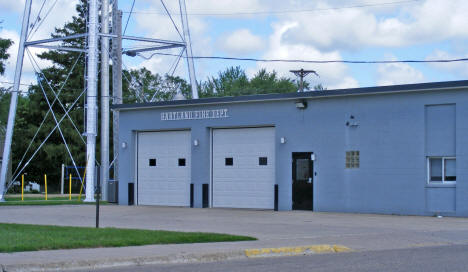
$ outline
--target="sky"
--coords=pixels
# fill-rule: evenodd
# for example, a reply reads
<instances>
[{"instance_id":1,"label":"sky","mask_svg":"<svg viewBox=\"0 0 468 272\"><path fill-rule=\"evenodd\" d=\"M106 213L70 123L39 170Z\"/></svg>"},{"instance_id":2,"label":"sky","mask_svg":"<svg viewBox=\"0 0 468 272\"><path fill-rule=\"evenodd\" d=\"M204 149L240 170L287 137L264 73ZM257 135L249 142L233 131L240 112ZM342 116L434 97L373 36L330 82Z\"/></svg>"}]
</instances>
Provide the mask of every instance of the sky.
<instances>
[{"instance_id":1,"label":"sky","mask_svg":"<svg viewBox=\"0 0 468 272\"><path fill-rule=\"evenodd\" d=\"M468 0L320 0L186 0L194 56L218 56L266 59L335 60L422 60L468 58ZM320 77L309 75L306 80L313 85L320 84L329 89L334 89L468 79L468 62L438 64L434 63L414 64L401 63L385 64L341 64L268 63L210 59L206 60L195 60L197 81L206 80L231 66L241 66L250 77L263 68L270 72L275 71L282 77L296 78L289 70L302 68L316 70ZM169 16L165 15L161 0L135 0L134 12L126 24L133 0L120 0L119 4L123 14L123 26L126 35L139 36L180 41L180 37ZM13 82L24 1L0 0L0 37L12 39L15 43L9 51L12 56L8 62L6 74L0 78L0 82ZM55 27L61 27L75 12L76 0L45 0L39 27L28 40L48 38ZM137 57L124 57L124 68L138 68L145 67L153 72L168 73L175 62L175 57L155 55L148 59ZM181 30L178 0L164 0L165 4L170 12L175 25ZM22 83L27 84L35 81L34 70L27 56L24 63ZM182 59L174 73L184 78L188 77L186 64ZM31 20L35 20L43 0L33 0ZM124 42L124 48L140 47L144 44ZM44 68L51 64L37 59L40 67ZM30 48L32 55L37 54L45 50ZM170 54L178 54L177 49L163 51ZM49 9L49 16L44 16Z\"/></svg>"}]
</instances>

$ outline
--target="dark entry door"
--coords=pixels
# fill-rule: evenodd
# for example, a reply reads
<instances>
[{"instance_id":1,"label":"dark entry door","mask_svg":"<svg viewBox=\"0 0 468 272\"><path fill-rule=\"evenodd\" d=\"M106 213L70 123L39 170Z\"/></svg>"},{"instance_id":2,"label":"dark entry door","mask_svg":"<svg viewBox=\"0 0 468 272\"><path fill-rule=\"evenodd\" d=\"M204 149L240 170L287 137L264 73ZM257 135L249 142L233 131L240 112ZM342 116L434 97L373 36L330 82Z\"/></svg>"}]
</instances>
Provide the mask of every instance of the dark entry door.
<instances>
[{"instance_id":1,"label":"dark entry door","mask_svg":"<svg viewBox=\"0 0 468 272\"><path fill-rule=\"evenodd\" d=\"M313 152L292 152L292 201L294 210L313 210L313 163L312 156Z\"/></svg>"}]
</instances>

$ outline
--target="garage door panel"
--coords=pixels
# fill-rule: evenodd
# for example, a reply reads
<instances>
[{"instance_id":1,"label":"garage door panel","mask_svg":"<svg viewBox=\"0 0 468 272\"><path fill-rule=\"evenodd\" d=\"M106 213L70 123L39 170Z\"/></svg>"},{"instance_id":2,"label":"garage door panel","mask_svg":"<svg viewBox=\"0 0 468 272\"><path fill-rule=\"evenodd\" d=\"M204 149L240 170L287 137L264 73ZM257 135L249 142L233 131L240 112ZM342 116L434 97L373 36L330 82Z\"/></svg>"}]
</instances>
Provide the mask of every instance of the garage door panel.
<instances>
[{"instance_id":1,"label":"garage door panel","mask_svg":"<svg viewBox=\"0 0 468 272\"><path fill-rule=\"evenodd\" d=\"M184 206L188 206L190 201L190 156L191 152L190 139L190 131L170 131L166 132L142 132L138 134L138 204L145 205ZM178 162L180 158L184 158L186 162L186 166L179 166ZM149 166L149 159L156 159L156 166Z\"/></svg>"},{"instance_id":2,"label":"garage door panel","mask_svg":"<svg viewBox=\"0 0 468 272\"><path fill-rule=\"evenodd\" d=\"M240 129L217 129L213 131L213 206L218 207L251 208L261 208L272 209L274 206L275 162L275 152L274 143L275 133L274 128L244 128ZM259 165L259 157L267 157L267 165ZM225 163L225 158L233 158L233 165L228 167Z\"/></svg>"}]
</instances>

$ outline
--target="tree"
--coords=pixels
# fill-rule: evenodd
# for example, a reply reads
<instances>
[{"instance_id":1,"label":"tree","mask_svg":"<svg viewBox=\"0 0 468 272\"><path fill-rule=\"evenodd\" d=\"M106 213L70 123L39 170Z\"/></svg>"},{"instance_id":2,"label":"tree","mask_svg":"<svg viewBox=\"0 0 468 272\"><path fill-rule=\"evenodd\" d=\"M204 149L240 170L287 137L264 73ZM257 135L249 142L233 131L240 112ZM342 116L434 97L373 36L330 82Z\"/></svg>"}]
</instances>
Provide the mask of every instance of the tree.
<instances>
[{"instance_id":1,"label":"tree","mask_svg":"<svg viewBox=\"0 0 468 272\"><path fill-rule=\"evenodd\" d=\"M8 113L10 96L12 96L11 95L7 93L7 89L3 88L0 88L0 128L2 128L6 126L6 122ZM0 38L0 75L3 75L5 71L5 61L10 57L7 51L13 43L11 40L7 39Z\"/></svg>"},{"instance_id":2,"label":"tree","mask_svg":"<svg viewBox=\"0 0 468 272\"><path fill-rule=\"evenodd\" d=\"M275 71L268 73L265 69L261 69L250 81L251 88L258 94L277 93L285 93L296 92L298 88L297 87L296 82L288 78L282 77L280 78Z\"/></svg>"},{"instance_id":3,"label":"tree","mask_svg":"<svg viewBox=\"0 0 468 272\"><path fill-rule=\"evenodd\" d=\"M231 67L222 72L218 73L218 77L212 77L201 84L201 97L224 96L233 96L257 94L278 93L282 93L297 92L297 85L294 80L283 77L279 77L275 71L271 72L268 72L264 69L262 69L250 79L247 76L244 70L238 66L236 67Z\"/></svg>"},{"instance_id":4,"label":"tree","mask_svg":"<svg viewBox=\"0 0 468 272\"><path fill-rule=\"evenodd\" d=\"M182 78L175 76L154 74L145 68L137 69L133 69L129 71L124 70L123 81L123 99L124 103L131 103L165 101L173 100L179 89L186 99L191 98L191 90L189 84Z\"/></svg>"},{"instance_id":5,"label":"tree","mask_svg":"<svg viewBox=\"0 0 468 272\"><path fill-rule=\"evenodd\" d=\"M243 70L239 66L235 67L231 67L222 72L218 72L218 77L211 77L205 82L201 84L200 93L200 97L225 96L235 96L245 94L252 91L249 90L249 81L244 70Z\"/></svg>"},{"instance_id":6,"label":"tree","mask_svg":"<svg viewBox=\"0 0 468 272\"><path fill-rule=\"evenodd\" d=\"M0 75L3 75L5 71L5 64L4 62L9 58L9 54L6 52L13 43L14 42L9 39L6 39L0 38Z\"/></svg>"},{"instance_id":7,"label":"tree","mask_svg":"<svg viewBox=\"0 0 468 272\"><path fill-rule=\"evenodd\" d=\"M314 90L317 91L325 91L328 89L321 84L318 84L314 86Z\"/></svg>"},{"instance_id":8,"label":"tree","mask_svg":"<svg viewBox=\"0 0 468 272\"><path fill-rule=\"evenodd\" d=\"M11 95L12 94L7 93L7 89L3 88L0 88L0 129L6 127L7 117L8 117L9 103ZM0 141L0 145L4 143Z\"/></svg>"}]
</instances>

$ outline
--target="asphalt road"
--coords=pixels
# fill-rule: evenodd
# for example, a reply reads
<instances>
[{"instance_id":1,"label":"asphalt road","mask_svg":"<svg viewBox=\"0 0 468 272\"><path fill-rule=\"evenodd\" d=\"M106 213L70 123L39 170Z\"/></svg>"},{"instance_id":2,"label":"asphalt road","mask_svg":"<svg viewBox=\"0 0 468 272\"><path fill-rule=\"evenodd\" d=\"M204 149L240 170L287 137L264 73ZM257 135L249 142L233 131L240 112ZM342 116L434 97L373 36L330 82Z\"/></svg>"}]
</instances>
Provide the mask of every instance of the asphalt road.
<instances>
[{"instance_id":1,"label":"asphalt road","mask_svg":"<svg viewBox=\"0 0 468 272\"><path fill-rule=\"evenodd\" d=\"M141 266L95 270L101 272L122 272L126 271L143 272L157 271L160 272L195 272L199 271L210 272L226 271L239 272L253 271L258 272L287 271L338 271L355 272L376 271L383 272L388 271L396 272L400 271L425 272L435 271L439 272L448 271L468 271L468 245L457 245L455 246L423 247L408 249L388 250L332 254L283 257L261 258L210 263L181 264L163 265Z\"/></svg>"},{"instance_id":2,"label":"asphalt road","mask_svg":"<svg viewBox=\"0 0 468 272\"><path fill-rule=\"evenodd\" d=\"M195 259L208 260L221 260L232 256L241 257L245 249L289 247L320 245L341 245L355 250L357 255L315 256L295 260L259 259L246 261L180 266L156 267L158 271L234 271L288 271L296 268L320 271L367 271L386 271L394 271L394 265L402 262L403 271L414 271L411 261L415 266L438 270L437 264L430 263L442 258L433 251L424 251L416 260L406 259L418 250L412 249L409 253L387 252L385 256L380 253L362 253L425 246L441 246L468 245L468 219L452 217L392 216L388 215L327 213L303 211L290 211L278 212L266 210L218 209L195 209L171 207L103 205L101 212L101 227L110 227L227 233L257 237L258 241L164 245L151 245L136 247L77 249L8 253L0 253L0 264L9 268L54 269L88 267L103 265L111 262L123 264L159 262L165 260L184 262ZM78 226L95 226L95 207L86 205L65 206L16 206L10 207L0 206L0 221L14 223ZM444 260L442 270L448 265L462 265L461 261ZM453 258L441 249L441 256L446 259ZM141 267L133 268L129 267L119 271L136 271ZM460 256L458 250L454 251L455 256ZM468 271L468 266L460 271ZM365 254L378 255L369 257ZM153 271L151 266L146 271ZM144 266L140 271L145 271Z\"/></svg>"}]
</instances>

